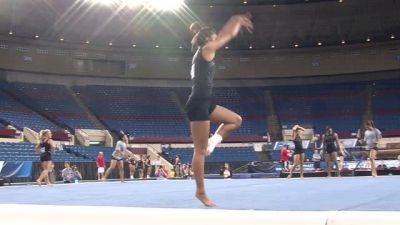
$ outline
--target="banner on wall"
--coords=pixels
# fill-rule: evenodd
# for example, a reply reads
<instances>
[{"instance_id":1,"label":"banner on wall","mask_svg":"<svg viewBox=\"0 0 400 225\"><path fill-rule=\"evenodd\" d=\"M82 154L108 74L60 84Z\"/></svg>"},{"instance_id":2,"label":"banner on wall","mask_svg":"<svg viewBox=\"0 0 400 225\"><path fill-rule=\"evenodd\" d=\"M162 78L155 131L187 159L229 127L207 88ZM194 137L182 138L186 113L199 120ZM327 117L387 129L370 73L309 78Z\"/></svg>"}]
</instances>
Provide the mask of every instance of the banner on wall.
<instances>
[{"instance_id":1,"label":"banner on wall","mask_svg":"<svg viewBox=\"0 0 400 225\"><path fill-rule=\"evenodd\" d=\"M30 161L22 161L18 162L3 162L2 170L0 172L0 177L8 178L13 177L31 177L32 175L32 169L33 163Z\"/></svg>"},{"instance_id":2,"label":"banner on wall","mask_svg":"<svg viewBox=\"0 0 400 225\"><path fill-rule=\"evenodd\" d=\"M4 161L0 161L0 175L2 170L4 163Z\"/></svg>"}]
</instances>

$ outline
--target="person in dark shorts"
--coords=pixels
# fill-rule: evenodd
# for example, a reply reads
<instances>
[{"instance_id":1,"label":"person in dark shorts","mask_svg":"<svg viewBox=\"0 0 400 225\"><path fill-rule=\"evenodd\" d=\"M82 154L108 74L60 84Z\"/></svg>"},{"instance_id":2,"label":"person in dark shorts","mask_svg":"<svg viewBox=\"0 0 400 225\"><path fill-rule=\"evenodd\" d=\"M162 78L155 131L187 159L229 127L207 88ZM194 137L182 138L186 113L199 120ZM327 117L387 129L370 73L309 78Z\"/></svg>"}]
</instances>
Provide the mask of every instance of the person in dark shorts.
<instances>
[{"instance_id":1,"label":"person in dark shorts","mask_svg":"<svg viewBox=\"0 0 400 225\"><path fill-rule=\"evenodd\" d=\"M378 145L379 141L382 137L382 134L380 130L376 128L374 123L372 120L368 120L365 126L364 141L366 145L366 150L369 151L369 156L371 167L371 174L374 178L375 177L377 176L377 172L375 164L375 161L378 149Z\"/></svg>"},{"instance_id":2,"label":"person in dark shorts","mask_svg":"<svg viewBox=\"0 0 400 225\"><path fill-rule=\"evenodd\" d=\"M52 153L55 151L56 147L55 143L52 139L52 132L49 130L41 130L39 136L40 142L37 144L35 148L36 152L40 153L40 159L42 167L42 171L39 177L36 181L40 186L43 180L47 185L51 185L49 178L49 173L52 169Z\"/></svg>"},{"instance_id":3,"label":"person in dark shorts","mask_svg":"<svg viewBox=\"0 0 400 225\"><path fill-rule=\"evenodd\" d=\"M192 48L195 52L193 57L191 70L192 90L190 95L186 104L186 110L187 116L190 121L191 132L194 144L194 151L192 163L196 185L196 191L195 196L206 206L214 206L214 204L208 197L205 191L204 182L204 165L205 157L211 154L218 143L228 136L229 133L241 126L242 119L239 115L221 106L214 104L212 100L212 93L213 81L215 73L215 55L217 50L223 47L233 38L238 35L243 26L250 31L254 28L250 19L251 15L247 14L245 15L236 15L232 16L218 33L210 27L204 26L200 26L198 22L193 23L190 28L194 35L191 42ZM212 137L209 140L210 126L210 121L220 125Z\"/></svg>"},{"instance_id":4,"label":"person in dark shorts","mask_svg":"<svg viewBox=\"0 0 400 225\"><path fill-rule=\"evenodd\" d=\"M106 171L105 174L102 179L103 181L106 180L115 167L118 167L119 173L120 178L121 182L124 182L124 159L128 158L132 153L127 149L128 140L128 136L125 133L121 132L118 137L119 139L117 143L116 144L114 152L112 153L112 157L111 161L110 166Z\"/></svg>"},{"instance_id":5,"label":"person in dark shorts","mask_svg":"<svg viewBox=\"0 0 400 225\"><path fill-rule=\"evenodd\" d=\"M328 127L326 128L326 132L322 137L324 154L327 177L331 177L331 171L330 164L331 160L334 164L336 169L336 174L339 178L340 176L340 170L339 165L337 159L338 155L337 152L338 148L340 145L339 139L337 133L334 133L332 128Z\"/></svg>"},{"instance_id":6,"label":"person in dark shorts","mask_svg":"<svg viewBox=\"0 0 400 225\"><path fill-rule=\"evenodd\" d=\"M302 139L300 135L301 131L302 131L306 130L302 127L298 125L295 125L292 129L292 136L294 144L294 161L293 166L290 170L290 172L288 176L288 178L291 178L292 176L293 171L295 170L297 166L300 166L300 177L303 178L304 178L304 168L303 170L304 160L305 156L304 151L302 144Z\"/></svg>"}]
</instances>

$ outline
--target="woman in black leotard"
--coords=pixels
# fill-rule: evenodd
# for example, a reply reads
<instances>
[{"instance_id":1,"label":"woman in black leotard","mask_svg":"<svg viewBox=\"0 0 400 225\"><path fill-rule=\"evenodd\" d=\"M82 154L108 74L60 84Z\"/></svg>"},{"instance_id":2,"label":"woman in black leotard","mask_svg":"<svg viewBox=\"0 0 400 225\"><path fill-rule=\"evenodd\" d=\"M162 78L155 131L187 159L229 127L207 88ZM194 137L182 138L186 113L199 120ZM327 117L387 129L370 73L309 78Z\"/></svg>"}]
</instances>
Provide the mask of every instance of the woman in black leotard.
<instances>
[{"instance_id":1,"label":"woman in black leotard","mask_svg":"<svg viewBox=\"0 0 400 225\"><path fill-rule=\"evenodd\" d=\"M194 34L192 41L192 49L196 50L192 63L191 71L192 91L186 104L186 110L190 123L191 131L194 144L194 151L192 163L196 185L196 192L195 196L206 206L214 206L214 203L210 200L206 194L204 186L204 166L205 156L211 154L217 144L231 132L240 127L242 119L239 115L223 107L215 105L211 100L212 96L213 79L215 72L215 55L217 50L224 46L239 33L240 29L244 27L251 31L253 26L250 20L250 15L236 15L231 17L218 34L211 27L199 27L199 23L192 24L191 29ZM220 124L214 135L209 140L210 126L210 121Z\"/></svg>"},{"instance_id":2,"label":"woman in black leotard","mask_svg":"<svg viewBox=\"0 0 400 225\"><path fill-rule=\"evenodd\" d=\"M326 134L322 135L324 153L325 157L325 162L326 172L328 177L331 177L330 161L331 161L335 164L337 176L339 177L340 176L340 172L339 167L337 160L337 150L340 145L339 140L337 133L334 133L332 128L327 127L329 128L326 129Z\"/></svg>"},{"instance_id":3,"label":"woman in black leotard","mask_svg":"<svg viewBox=\"0 0 400 225\"><path fill-rule=\"evenodd\" d=\"M52 134L50 130L44 130L40 132L39 137L40 141L36 146L35 148L36 152L40 153L40 159L42 167L42 171L39 177L36 181L40 186L42 181L45 181L47 185L51 184L49 180L49 172L52 170L51 165L52 167L51 154L55 151L56 147L56 146L54 142L51 138L52 138Z\"/></svg>"},{"instance_id":4,"label":"woman in black leotard","mask_svg":"<svg viewBox=\"0 0 400 225\"><path fill-rule=\"evenodd\" d=\"M293 166L290 171L290 173L287 178L291 178L293 172L299 164L300 167L300 177L303 178L304 178L304 168L303 170L304 160L305 156L304 151L302 144L302 139L300 135L300 132L305 130L304 128L298 125L295 125L292 129L292 136L295 148L294 149L294 162Z\"/></svg>"}]
</instances>

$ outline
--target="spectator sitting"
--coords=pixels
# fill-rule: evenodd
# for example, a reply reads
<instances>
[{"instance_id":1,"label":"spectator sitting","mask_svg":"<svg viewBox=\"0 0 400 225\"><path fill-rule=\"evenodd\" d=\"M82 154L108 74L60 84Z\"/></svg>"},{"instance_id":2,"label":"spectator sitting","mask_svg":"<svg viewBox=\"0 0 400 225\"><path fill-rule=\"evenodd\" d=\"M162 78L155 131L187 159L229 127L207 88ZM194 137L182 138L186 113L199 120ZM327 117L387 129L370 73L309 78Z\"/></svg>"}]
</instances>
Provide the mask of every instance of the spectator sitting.
<instances>
[{"instance_id":1,"label":"spectator sitting","mask_svg":"<svg viewBox=\"0 0 400 225\"><path fill-rule=\"evenodd\" d=\"M78 167L75 165L72 167L73 171L73 181L76 183L78 183L78 181L82 180L82 176L80 172L79 171Z\"/></svg>"},{"instance_id":2,"label":"spectator sitting","mask_svg":"<svg viewBox=\"0 0 400 225\"><path fill-rule=\"evenodd\" d=\"M61 175L63 179L63 182L66 183L70 183L72 182L74 177L74 173L70 166L71 165L67 162L65 162L64 165L65 168L61 171Z\"/></svg>"},{"instance_id":3,"label":"spectator sitting","mask_svg":"<svg viewBox=\"0 0 400 225\"><path fill-rule=\"evenodd\" d=\"M160 165L155 173L155 176L158 178L167 178L169 177L169 173L167 169L164 168L164 166Z\"/></svg>"},{"instance_id":4,"label":"spectator sitting","mask_svg":"<svg viewBox=\"0 0 400 225\"><path fill-rule=\"evenodd\" d=\"M314 163L314 169L316 170L320 170L320 166L321 156L318 150L314 150L314 152L312 160Z\"/></svg>"},{"instance_id":5,"label":"spectator sitting","mask_svg":"<svg viewBox=\"0 0 400 225\"><path fill-rule=\"evenodd\" d=\"M386 164L384 164L384 160L382 160L380 165L377 166L377 170L387 170L388 168Z\"/></svg>"},{"instance_id":6,"label":"spectator sitting","mask_svg":"<svg viewBox=\"0 0 400 225\"><path fill-rule=\"evenodd\" d=\"M230 178L232 178L232 171L228 163L225 163L223 168L220 171L220 175L222 175L225 179Z\"/></svg>"}]
</instances>

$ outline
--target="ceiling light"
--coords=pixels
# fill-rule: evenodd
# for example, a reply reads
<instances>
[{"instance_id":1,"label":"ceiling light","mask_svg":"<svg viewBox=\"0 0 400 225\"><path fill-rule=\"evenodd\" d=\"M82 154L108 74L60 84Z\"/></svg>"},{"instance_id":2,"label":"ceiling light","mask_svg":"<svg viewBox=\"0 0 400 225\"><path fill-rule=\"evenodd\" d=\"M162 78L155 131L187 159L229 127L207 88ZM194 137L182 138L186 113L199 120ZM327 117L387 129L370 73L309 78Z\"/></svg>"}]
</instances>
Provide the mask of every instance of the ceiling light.
<instances>
[{"instance_id":1,"label":"ceiling light","mask_svg":"<svg viewBox=\"0 0 400 225\"><path fill-rule=\"evenodd\" d=\"M300 46L297 44L294 45L295 49L296 48Z\"/></svg>"},{"instance_id":2,"label":"ceiling light","mask_svg":"<svg viewBox=\"0 0 400 225\"><path fill-rule=\"evenodd\" d=\"M159 48L159 47L158 43L156 46L155 44L155 48Z\"/></svg>"},{"instance_id":3,"label":"ceiling light","mask_svg":"<svg viewBox=\"0 0 400 225\"><path fill-rule=\"evenodd\" d=\"M247 1L245 1L247 0L243 1L243 4L247 4Z\"/></svg>"},{"instance_id":4,"label":"ceiling light","mask_svg":"<svg viewBox=\"0 0 400 225\"><path fill-rule=\"evenodd\" d=\"M89 44L90 44L90 41L88 40L84 43Z\"/></svg>"},{"instance_id":5,"label":"ceiling light","mask_svg":"<svg viewBox=\"0 0 400 225\"><path fill-rule=\"evenodd\" d=\"M390 39L395 39L395 35L393 34L391 34Z\"/></svg>"},{"instance_id":6,"label":"ceiling light","mask_svg":"<svg viewBox=\"0 0 400 225\"><path fill-rule=\"evenodd\" d=\"M249 49L252 49L254 47L251 45L250 44Z\"/></svg>"},{"instance_id":7,"label":"ceiling light","mask_svg":"<svg viewBox=\"0 0 400 225\"><path fill-rule=\"evenodd\" d=\"M61 38L58 40L63 41L64 41L64 38Z\"/></svg>"},{"instance_id":8,"label":"ceiling light","mask_svg":"<svg viewBox=\"0 0 400 225\"><path fill-rule=\"evenodd\" d=\"M225 46L225 49L229 49L229 46Z\"/></svg>"},{"instance_id":9,"label":"ceiling light","mask_svg":"<svg viewBox=\"0 0 400 225\"><path fill-rule=\"evenodd\" d=\"M346 44L346 41L344 40L341 41L342 44Z\"/></svg>"},{"instance_id":10,"label":"ceiling light","mask_svg":"<svg viewBox=\"0 0 400 225\"><path fill-rule=\"evenodd\" d=\"M274 49L275 47L275 45L271 45L271 48Z\"/></svg>"},{"instance_id":11,"label":"ceiling light","mask_svg":"<svg viewBox=\"0 0 400 225\"><path fill-rule=\"evenodd\" d=\"M152 9L162 11L171 11L180 9L184 4L184 1L182 0L167 0L169 1L163 0L142 0L138 2L148 9Z\"/></svg>"},{"instance_id":12,"label":"ceiling light","mask_svg":"<svg viewBox=\"0 0 400 225\"><path fill-rule=\"evenodd\" d=\"M107 45L112 46L114 44L111 42Z\"/></svg>"},{"instance_id":13,"label":"ceiling light","mask_svg":"<svg viewBox=\"0 0 400 225\"><path fill-rule=\"evenodd\" d=\"M318 42L317 45L320 46L323 44L320 42Z\"/></svg>"},{"instance_id":14,"label":"ceiling light","mask_svg":"<svg viewBox=\"0 0 400 225\"><path fill-rule=\"evenodd\" d=\"M9 35L13 35L13 31L9 31Z\"/></svg>"},{"instance_id":15,"label":"ceiling light","mask_svg":"<svg viewBox=\"0 0 400 225\"><path fill-rule=\"evenodd\" d=\"M131 46L135 48L137 46L134 44Z\"/></svg>"},{"instance_id":16,"label":"ceiling light","mask_svg":"<svg viewBox=\"0 0 400 225\"><path fill-rule=\"evenodd\" d=\"M370 42L371 41L370 37L367 37L366 40L366 42Z\"/></svg>"},{"instance_id":17,"label":"ceiling light","mask_svg":"<svg viewBox=\"0 0 400 225\"><path fill-rule=\"evenodd\" d=\"M39 38L39 35L37 34L36 33L35 38Z\"/></svg>"}]
</instances>

